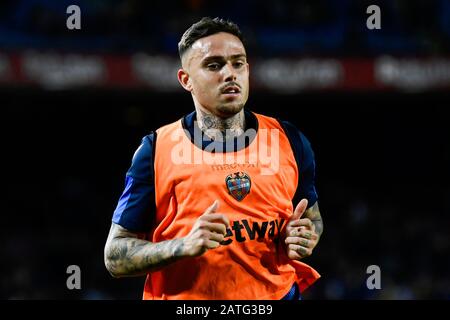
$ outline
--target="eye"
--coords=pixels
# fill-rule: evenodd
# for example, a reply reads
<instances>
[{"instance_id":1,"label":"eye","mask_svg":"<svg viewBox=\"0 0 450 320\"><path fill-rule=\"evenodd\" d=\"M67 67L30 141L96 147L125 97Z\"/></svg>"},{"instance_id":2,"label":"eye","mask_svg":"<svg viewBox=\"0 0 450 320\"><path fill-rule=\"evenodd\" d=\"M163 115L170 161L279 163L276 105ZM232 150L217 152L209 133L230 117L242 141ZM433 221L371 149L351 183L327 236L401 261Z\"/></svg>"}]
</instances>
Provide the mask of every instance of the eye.
<instances>
[{"instance_id":1,"label":"eye","mask_svg":"<svg viewBox=\"0 0 450 320\"><path fill-rule=\"evenodd\" d=\"M238 61L233 64L235 68L242 68L240 67L244 66L244 63L242 61Z\"/></svg>"},{"instance_id":2,"label":"eye","mask_svg":"<svg viewBox=\"0 0 450 320\"><path fill-rule=\"evenodd\" d=\"M211 63L207 65L207 68L212 71L215 71L220 69L221 67L222 66L218 63Z\"/></svg>"}]
</instances>

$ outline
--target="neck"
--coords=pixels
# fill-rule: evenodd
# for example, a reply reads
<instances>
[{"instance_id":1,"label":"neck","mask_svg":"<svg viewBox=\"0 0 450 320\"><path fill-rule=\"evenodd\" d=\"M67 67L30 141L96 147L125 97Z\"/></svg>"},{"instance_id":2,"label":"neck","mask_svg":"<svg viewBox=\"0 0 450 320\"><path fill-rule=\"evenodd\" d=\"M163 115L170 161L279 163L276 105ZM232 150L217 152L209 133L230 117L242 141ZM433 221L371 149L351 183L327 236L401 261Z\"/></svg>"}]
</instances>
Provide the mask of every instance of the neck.
<instances>
[{"instance_id":1,"label":"neck","mask_svg":"<svg viewBox=\"0 0 450 320\"><path fill-rule=\"evenodd\" d=\"M207 111L202 108L196 108L197 118L198 125L201 130L213 140L218 141L224 141L238 136L244 133L245 125L245 117L243 108L239 113L227 118L223 118L215 115Z\"/></svg>"}]
</instances>

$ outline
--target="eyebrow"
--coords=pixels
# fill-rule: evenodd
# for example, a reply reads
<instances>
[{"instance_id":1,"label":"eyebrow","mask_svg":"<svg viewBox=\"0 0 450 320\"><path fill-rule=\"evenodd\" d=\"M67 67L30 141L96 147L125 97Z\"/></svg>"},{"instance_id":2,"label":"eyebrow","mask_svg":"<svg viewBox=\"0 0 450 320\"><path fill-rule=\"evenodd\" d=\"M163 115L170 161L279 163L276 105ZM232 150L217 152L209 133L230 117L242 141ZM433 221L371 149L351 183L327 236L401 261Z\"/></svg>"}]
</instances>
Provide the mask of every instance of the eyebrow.
<instances>
[{"instance_id":1,"label":"eyebrow","mask_svg":"<svg viewBox=\"0 0 450 320\"><path fill-rule=\"evenodd\" d=\"M203 61L203 63L207 63L213 61L222 60L231 59L233 60L241 58L246 58L246 54L235 54L237 55L232 55L228 57L220 56L212 56L206 57Z\"/></svg>"}]
</instances>

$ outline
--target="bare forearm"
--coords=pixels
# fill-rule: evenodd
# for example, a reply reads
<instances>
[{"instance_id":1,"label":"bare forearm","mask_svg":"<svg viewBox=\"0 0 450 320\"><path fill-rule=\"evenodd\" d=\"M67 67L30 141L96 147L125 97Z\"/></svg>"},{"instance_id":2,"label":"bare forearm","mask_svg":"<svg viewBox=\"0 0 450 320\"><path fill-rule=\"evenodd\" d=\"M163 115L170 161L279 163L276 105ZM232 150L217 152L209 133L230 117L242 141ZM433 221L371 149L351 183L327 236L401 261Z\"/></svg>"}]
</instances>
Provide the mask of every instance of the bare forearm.
<instances>
[{"instance_id":1,"label":"bare forearm","mask_svg":"<svg viewBox=\"0 0 450 320\"><path fill-rule=\"evenodd\" d=\"M134 276L143 275L167 265L177 260L181 257L180 252L180 248L182 244L180 239L170 240L158 243L153 243L143 240L127 238L113 240L109 247L106 259L106 266L112 275L119 277L122 276Z\"/></svg>"},{"instance_id":2,"label":"bare forearm","mask_svg":"<svg viewBox=\"0 0 450 320\"><path fill-rule=\"evenodd\" d=\"M120 230L112 230L121 226L113 226L110 236L105 247L105 264L109 272L116 277L144 275L167 265L181 258L183 243L181 239L177 239L154 243L134 237L120 234Z\"/></svg>"}]
</instances>

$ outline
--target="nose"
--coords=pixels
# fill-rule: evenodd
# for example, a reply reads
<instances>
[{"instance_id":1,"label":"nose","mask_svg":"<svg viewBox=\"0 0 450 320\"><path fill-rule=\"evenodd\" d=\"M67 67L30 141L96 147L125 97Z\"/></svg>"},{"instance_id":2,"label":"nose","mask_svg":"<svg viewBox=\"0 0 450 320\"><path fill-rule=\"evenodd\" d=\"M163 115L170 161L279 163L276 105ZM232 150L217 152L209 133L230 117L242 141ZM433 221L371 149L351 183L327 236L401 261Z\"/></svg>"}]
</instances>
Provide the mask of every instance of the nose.
<instances>
[{"instance_id":1,"label":"nose","mask_svg":"<svg viewBox=\"0 0 450 320\"><path fill-rule=\"evenodd\" d=\"M225 82L234 81L236 80L236 71L231 62L229 62L223 67L222 71L223 69L224 78Z\"/></svg>"}]
</instances>

